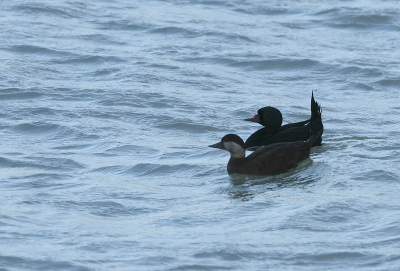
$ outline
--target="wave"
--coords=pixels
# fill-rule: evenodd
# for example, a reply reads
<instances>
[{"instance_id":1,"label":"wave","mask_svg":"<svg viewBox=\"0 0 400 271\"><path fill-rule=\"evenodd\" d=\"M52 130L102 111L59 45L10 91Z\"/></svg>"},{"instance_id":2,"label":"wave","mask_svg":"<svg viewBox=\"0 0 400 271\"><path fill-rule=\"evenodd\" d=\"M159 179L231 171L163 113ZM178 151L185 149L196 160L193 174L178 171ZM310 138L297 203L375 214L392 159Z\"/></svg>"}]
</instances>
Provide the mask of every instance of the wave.
<instances>
[{"instance_id":1,"label":"wave","mask_svg":"<svg viewBox=\"0 0 400 271\"><path fill-rule=\"evenodd\" d=\"M325 17L324 21L320 22L330 27L339 28L346 28L363 30L370 29L383 29L386 31L399 31L400 27L396 24L398 13L387 10L386 9L383 13L380 9L379 13L375 11L366 10L360 14L360 9L352 8L335 8L331 9L320 11L314 14L314 16L319 17Z\"/></svg>"},{"instance_id":2,"label":"wave","mask_svg":"<svg viewBox=\"0 0 400 271\"><path fill-rule=\"evenodd\" d=\"M47 170L51 172L55 171L64 172L71 172L84 169L85 167L84 165L72 159L66 158L48 157L36 156L27 156L29 157L11 159L11 158L0 157L0 165L7 168L21 168L32 169Z\"/></svg>"},{"instance_id":3,"label":"wave","mask_svg":"<svg viewBox=\"0 0 400 271\"><path fill-rule=\"evenodd\" d=\"M0 98L0 100L26 100L35 99L43 97L42 93L38 91L26 90L18 88L4 88L6 89L1 89Z\"/></svg>"},{"instance_id":4,"label":"wave","mask_svg":"<svg viewBox=\"0 0 400 271\"><path fill-rule=\"evenodd\" d=\"M202 167L197 165L191 164L182 163L171 165L160 164L150 163L138 163L122 173L131 175L140 176L152 177L171 176L178 176L187 175L191 171L196 171Z\"/></svg>"},{"instance_id":5,"label":"wave","mask_svg":"<svg viewBox=\"0 0 400 271\"><path fill-rule=\"evenodd\" d=\"M9 268L17 270L26 270L28 265L30 270L66 270L87 271L90 269L85 266L86 265L74 263L71 261L62 260L62 261L48 259L44 260L40 260L36 258L24 257L13 256L13 255L8 256L9 253L5 253L0 256L0 265ZM21 238L31 238L29 235L25 236L22 235Z\"/></svg>"},{"instance_id":6,"label":"wave","mask_svg":"<svg viewBox=\"0 0 400 271\"><path fill-rule=\"evenodd\" d=\"M42 3L25 3L23 4L14 5L12 9L18 12L21 11L28 14L32 15L54 16L66 18L80 18L83 14L82 9L83 5L78 5L74 7L69 5L67 7L66 5L62 6L50 5Z\"/></svg>"}]
</instances>

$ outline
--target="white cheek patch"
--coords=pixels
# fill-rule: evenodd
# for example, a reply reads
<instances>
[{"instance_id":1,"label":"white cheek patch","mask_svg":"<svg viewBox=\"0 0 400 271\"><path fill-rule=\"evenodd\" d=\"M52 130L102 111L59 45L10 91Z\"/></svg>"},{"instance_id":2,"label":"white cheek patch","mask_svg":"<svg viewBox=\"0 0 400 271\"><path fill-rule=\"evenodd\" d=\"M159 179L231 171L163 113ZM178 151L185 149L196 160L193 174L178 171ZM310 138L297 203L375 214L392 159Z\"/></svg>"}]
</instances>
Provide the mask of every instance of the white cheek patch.
<instances>
[{"instance_id":1,"label":"white cheek patch","mask_svg":"<svg viewBox=\"0 0 400 271\"><path fill-rule=\"evenodd\" d=\"M226 142L223 142L223 146L225 150L229 151L231 153L231 157L236 158L243 158L245 155L245 151L242 146L234 142L230 141Z\"/></svg>"}]
</instances>

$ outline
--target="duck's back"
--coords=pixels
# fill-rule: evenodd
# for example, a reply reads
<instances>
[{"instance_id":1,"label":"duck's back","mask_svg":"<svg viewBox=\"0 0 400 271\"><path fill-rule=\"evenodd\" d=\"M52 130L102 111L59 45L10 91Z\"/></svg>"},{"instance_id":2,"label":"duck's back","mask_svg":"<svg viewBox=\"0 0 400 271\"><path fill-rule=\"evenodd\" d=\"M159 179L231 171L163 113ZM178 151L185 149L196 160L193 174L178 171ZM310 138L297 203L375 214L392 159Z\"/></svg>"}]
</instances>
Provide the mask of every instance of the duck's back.
<instances>
[{"instance_id":1,"label":"duck's back","mask_svg":"<svg viewBox=\"0 0 400 271\"><path fill-rule=\"evenodd\" d=\"M278 143L287 142L306 141L311 135L311 131L304 126L299 126L297 127L293 127L286 129L284 129L274 133L271 133L268 129L264 128L260 129L254 133L246 140L245 144L246 148L258 146L265 146Z\"/></svg>"},{"instance_id":2,"label":"duck's back","mask_svg":"<svg viewBox=\"0 0 400 271\"><path fill-rule=\"evenodd\" d=\"M312 135L318 132L323 130L323 126L321 121L317 120L316 122L303 125L303 122L298 123L289 125L282 126L280 130L276 132L271 132L269 129L265 128L260 129L252 134L246 141L245 144L246 148L249 148L259 146L265 146L278 143L287 142L305 141L309 139ZM320 137L314 144L313 146L317 146L321 145L322 138Z\"/></svg>"},{"instance_id":3,"label":"duck's back","mask_svg":"<svg viewBox=\"0 0 400 271\"><path fill-rule=\"evenodd\" d=\"M283 173L296 167L299 162L309 157L310 151L310 145L305 142L294 142L290 143L279 143L260 148L245 158L241 159L237 159L231 158L228 164L228 170L229 174L236 173L254 175L273 175Z\"/></svg>"},{"instance_id":4,"label":"duck's back","mask_svg":"<svg viewBox=\"0 0 400 271\"><path fill-rule=\"evenodd\" d=\"M246 140L245 144L246 148L261 146L265 146L270 144L277 143L274 136L278 133L274 131L272 131L268 128L264 127L265 128L260 129L255 132Z\"/></svg>"}]
</instances>

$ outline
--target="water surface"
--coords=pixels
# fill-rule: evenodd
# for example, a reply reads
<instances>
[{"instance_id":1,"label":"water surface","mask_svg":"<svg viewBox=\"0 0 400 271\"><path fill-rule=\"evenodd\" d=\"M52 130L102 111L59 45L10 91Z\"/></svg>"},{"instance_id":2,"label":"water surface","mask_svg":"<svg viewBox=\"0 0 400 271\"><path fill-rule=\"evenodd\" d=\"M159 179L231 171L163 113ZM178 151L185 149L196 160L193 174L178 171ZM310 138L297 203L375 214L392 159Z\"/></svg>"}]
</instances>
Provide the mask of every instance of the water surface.
<instances>
[{"instance_id":1,"label":"water surface","mask_svg":"<svg viewBox=\"0 0 400 271\"><path fill-rule=\"evenodd\" d=\"M400 266L399 140L400 136L399 117L400 62L399 58L400 4L396 1L248 1L94 1L44 1L4 1L0 5L0 189L0 270L398 270ZM324 123L323 146L312 149L311 157L291 172L271 177L227 176L228 153L206 147L228 133L236 133L245 139L261 126L242 120L256 113L258 108L269 105L281 109L286 123L304 120L310 117L311 90L322 106Z\"/></svg>"}]
</instances>

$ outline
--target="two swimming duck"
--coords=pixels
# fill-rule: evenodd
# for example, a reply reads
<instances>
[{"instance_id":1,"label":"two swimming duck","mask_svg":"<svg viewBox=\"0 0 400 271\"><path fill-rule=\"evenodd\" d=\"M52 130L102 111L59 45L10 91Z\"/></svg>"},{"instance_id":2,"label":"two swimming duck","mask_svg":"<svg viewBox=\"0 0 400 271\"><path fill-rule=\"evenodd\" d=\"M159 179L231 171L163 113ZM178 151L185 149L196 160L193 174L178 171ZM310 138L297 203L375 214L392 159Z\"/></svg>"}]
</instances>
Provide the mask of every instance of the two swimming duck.
<instances>
[{"instance_id":1,"label":"two swimming duck","mask_svg":"<svg viewBox=\"0 0 400 271\"><path fill-rule=\"evenodd\" d=\"M286 172L296 167L302 161L309 157L311 146L320 146L322 141L323 126L321 115L322 111L320 105L316 102L312 92L311 105L311 118L301 122L287 124L282 126L282 114L278 109L269 106L259 109L256 115L245 120L259 123L265 127L252 134L245 142L237 135L233 134L225 135L219 142L208 147L223 149L230 152L231 155L227 167L228 174L265 175L274 175ZM245 149L256 149L251 155L245 156Z\"/></svg>"}]
</instances>

